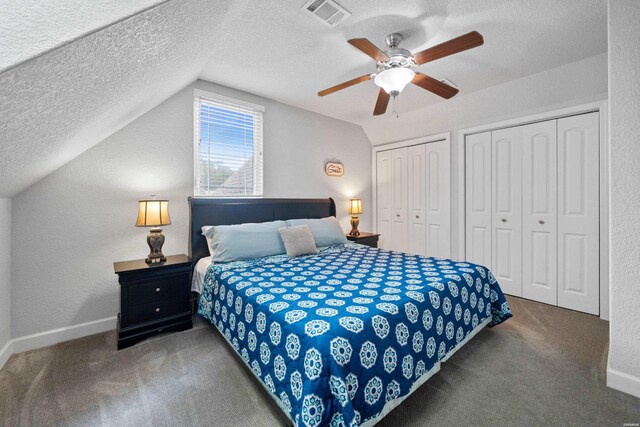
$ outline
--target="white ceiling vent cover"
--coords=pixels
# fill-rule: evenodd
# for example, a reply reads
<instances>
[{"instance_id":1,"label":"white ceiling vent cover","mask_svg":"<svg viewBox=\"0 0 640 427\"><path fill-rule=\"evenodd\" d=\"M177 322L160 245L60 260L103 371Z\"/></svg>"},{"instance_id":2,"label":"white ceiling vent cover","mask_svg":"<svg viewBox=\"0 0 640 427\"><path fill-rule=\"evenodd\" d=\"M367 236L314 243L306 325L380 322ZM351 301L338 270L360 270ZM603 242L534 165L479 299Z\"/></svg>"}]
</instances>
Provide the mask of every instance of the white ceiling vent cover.
<instances>
[{"instance_id":1,"label":"white ceiling vent cover","mask_svg":"<svg viewBox=\"0 0 640 427\"><path fill-rule=\"evenodd\" d=\"M310 0L303 6L303 10L329 26L333 28L352 14L332 0Z\"/></svg>"}]
</instances>

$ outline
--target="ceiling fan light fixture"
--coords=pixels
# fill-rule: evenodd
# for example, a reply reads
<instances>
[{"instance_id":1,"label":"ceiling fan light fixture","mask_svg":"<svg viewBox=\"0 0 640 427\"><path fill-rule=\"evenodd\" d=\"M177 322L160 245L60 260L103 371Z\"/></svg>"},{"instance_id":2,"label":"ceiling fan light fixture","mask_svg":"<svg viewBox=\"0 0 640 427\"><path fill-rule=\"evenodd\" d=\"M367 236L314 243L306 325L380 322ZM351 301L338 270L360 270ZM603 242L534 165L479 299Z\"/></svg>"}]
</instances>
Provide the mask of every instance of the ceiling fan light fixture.
<instances>
[{"instance_id":1,"label":"ceiling fan light fixture","mask_svg":"<svg viewBox=\"0 0 640 427\"><path fill-rule=\"evenodd\" d=\"M409 82L411 82L415 75L415 72L408 68L391 68L381 72L375 77L374 82L375 84L389 94L393 92L400 93Z\"/></svg>"}]
</instances>

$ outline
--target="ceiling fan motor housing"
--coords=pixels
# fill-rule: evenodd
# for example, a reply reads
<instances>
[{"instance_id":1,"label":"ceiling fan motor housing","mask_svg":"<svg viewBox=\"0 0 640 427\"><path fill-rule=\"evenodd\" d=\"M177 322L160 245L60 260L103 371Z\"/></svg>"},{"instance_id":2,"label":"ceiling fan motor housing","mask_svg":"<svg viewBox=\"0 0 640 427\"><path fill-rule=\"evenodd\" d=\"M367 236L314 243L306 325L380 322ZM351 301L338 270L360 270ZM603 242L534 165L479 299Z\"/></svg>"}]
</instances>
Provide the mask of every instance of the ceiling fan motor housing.
<instances>
[{"instance_id":1,"label":"ceiling fan motor housing","mask_svg":"<svg viewBox=\"0 0 640 427\"><path fill-rule=\"evenodd\" d=\"M403 38L401 34L397 33L392 33L385 38L385 42L389 48L385 53L389 57L388 61L379 62L378 67L378 73L387 69L400 67L409 68L415 65L412 53L406 49L398 47Z\"/></svg>"},{"instance_id":2,"label":"ceiling fan motor housing","mask_svg":"<svg viewBox=\"0 0 640 427\"><path fill-rule=\"evenodd\" d=\"M393 68L410 68L416 65L414 61L411 52L405 49L396 47L390 49L385 52L389 59L388 61L378 62L378 72Z\"/></svg>"}]
</instances>

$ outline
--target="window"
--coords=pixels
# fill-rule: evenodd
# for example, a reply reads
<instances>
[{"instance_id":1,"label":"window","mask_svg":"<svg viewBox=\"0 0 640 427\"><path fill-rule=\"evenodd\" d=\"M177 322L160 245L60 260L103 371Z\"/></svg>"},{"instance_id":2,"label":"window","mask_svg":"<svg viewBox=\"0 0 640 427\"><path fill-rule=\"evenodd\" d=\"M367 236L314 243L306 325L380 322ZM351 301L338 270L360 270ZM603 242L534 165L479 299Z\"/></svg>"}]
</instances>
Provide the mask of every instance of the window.
<instances>
[{"instance_id":1,"label":"window","mask_svg":"<svg viewBox=\"0 0 640 427\"><path fill-rule=\"evenodd\" d=\"M262 156L263 130L262 126L264 107L235 100L196 90L194 94L195 177L194 182L194 195L210 197L247 197L263 196L263 169Z\"/></svg>"}]
</instances>

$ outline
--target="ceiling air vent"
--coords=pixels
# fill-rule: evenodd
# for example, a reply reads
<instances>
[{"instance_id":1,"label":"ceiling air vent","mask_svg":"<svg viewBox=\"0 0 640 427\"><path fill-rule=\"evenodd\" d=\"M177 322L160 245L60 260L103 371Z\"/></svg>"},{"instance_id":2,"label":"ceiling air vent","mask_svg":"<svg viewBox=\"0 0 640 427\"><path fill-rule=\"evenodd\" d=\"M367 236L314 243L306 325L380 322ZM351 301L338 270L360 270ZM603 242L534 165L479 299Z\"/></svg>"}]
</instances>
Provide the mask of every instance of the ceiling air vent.
<instances>
[{"instance_id":1,"label":"ceiling air vent","mask_svg":"<svg viewBox=\"0 0 640 427\"><path fill-rule=\"evenodd\" d=\"M330 27L334 27L352 14L332 0L310 0L303 6L303 10L310 14Z\"/></svg>"}]
</instances>

